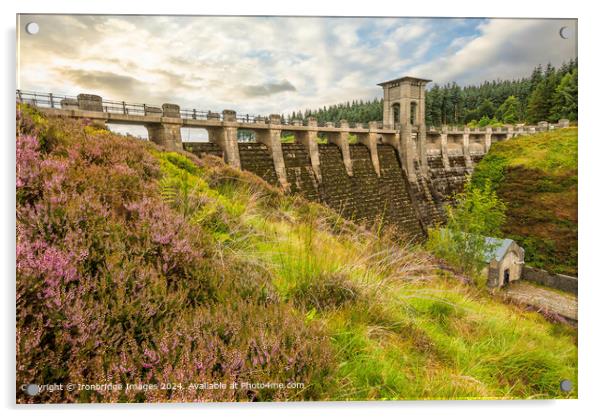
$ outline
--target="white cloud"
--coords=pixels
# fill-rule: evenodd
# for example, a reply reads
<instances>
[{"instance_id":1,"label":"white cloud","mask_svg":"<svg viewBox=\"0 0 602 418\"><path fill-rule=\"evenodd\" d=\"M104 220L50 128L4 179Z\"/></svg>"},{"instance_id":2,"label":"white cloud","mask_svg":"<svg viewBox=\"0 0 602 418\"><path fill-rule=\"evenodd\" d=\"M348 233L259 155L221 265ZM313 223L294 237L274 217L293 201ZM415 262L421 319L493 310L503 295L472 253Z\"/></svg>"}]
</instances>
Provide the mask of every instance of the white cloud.
<instances>
[{"instance_id":1,"label":"white cloud","mask_svg":"<svg viewBox=\"0 0 602 418\"><path fill-rule=\"evenodd\" d=\"M576 57L576 40L564 40L559 35L559 29L563 26L575 27L575 20L499 19L492 19L480 26L481 35L477 37L464 37L455 39L446 53L437 59L411 67L413 73L422 74L438 82L456 81L462 84L478 82L489 79L504 79L528 76L536 65L550 62L555 65Z\"/></svg>"},{"instance_id":2,"label":"white cloud","mask_svg":"<svg viewBox=\"0 0 602 418\"><path fill-rule=\"evenodd\" d=\"M427 23L423 20L419 20L415 21L412 21L407 24L402 24L393 32L392 37L397 41L403 42L407 42L413 40L422 36L427 32Z\"/></svg>"},{"instance_id":3,"label":"white cloud","mask_svg":"<svg viewBox=\"0 0 602 418\"><path fill-rule=\"evenodd\" d=\"M476 21L455 19L339 18L280 17L274 18L160 16L73 16L45 15L35 17L41 28L39 36L22 36L20 64L19 86L24 89L62 93L94 92L106 98L151 103L175 102L184 107L218 110L229 108L244 113L282 113L358 99L371 99L382 94L376 83L407 74L422 76L440 82L451 81L470 82L527 75L536 64L549 62L558 63L573 56L575 45L556 37L559 24L570 26L571 22L532 20L488 20L475 32Z\"/></svg>"}]
</instances>

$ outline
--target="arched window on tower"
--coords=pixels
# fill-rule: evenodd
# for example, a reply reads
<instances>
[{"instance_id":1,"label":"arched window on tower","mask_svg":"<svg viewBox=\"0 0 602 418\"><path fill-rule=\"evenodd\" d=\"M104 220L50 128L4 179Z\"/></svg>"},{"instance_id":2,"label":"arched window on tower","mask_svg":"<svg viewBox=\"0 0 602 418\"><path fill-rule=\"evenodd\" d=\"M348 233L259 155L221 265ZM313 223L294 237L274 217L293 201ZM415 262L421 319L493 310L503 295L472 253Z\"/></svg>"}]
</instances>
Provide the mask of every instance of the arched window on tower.
<instances>
[{"instance_id":1,"label":"arched window on tower","mask_svg":"<svg viewBox=\"0 0 602 418\"><path fill-rule=\"evenodd\" d=\"M411 102L410 107L410 123L411 125L415 125L416 123L416 119L417 103L415 102Z\"/></svg>"},{"instance_id":2,"label":"arched window on tower","mask_svg":"<svg viewBox=\"0 0 602 418\"><path fill-rule=\"evenodd\" d=\"M396 128L399 126L400 122L400 107L399 103L394 103L392 106L393 119L394 127Z\"/></svg>"}]
</instances>

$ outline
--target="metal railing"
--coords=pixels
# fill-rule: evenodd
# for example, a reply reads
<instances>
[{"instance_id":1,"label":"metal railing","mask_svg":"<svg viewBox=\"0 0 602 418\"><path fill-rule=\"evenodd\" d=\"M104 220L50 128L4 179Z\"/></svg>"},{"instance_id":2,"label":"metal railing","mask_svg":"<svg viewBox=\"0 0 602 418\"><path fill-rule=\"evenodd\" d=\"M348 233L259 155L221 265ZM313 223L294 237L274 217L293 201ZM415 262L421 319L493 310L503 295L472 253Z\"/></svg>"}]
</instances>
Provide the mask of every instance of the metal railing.
<instances>
[{"instance_id":1,"label":"metal railing","mask_svg":"<svg viewBox=\"0 0 602 418\"><path fill-rule=\"evenodd\" d=\"M16 90L16 99L18 103L24 103L32 105L32 106L50 108L61 108L61 101L64 99L77 100L77 97L72 96L58 95L50 93L43 93L31 92Z\"/></svg>"},{"instance_id":2,"label":"metal railing","mask_svg":"<svg viewBox=\"0 0 602 418\"><path fill-rule=\"evenodd\" d=\"M79 104L78 97L74 96L16 90L16 102L29 104L37 107L63 109L79 109ZM103 112L126 115L150 116L157 115L163 115L163 107L141 103L134 103L102 99L101 106ZM190 109L186 108L179 110L179 115L182 119L197 120L208 120L212 119L222 121L224 120L224 115L220 112L213 112L209 110ZM240 123L255 124L267 124L271 121L269 116L265 116L250 114L236 114L236 121ZM281 119L278 124L287 125L295 125L295 120L287 118ZM301 121L301 125L307 125L307 121Z\"/></svg>"},{"instance_id":3,"label":"metal railing","mask_svg":"<svg viewBox=\"0 0 602 418\"><path fill-rule=\"evenodd\" d=\"M43 93L30 91L16 90L16 102L43 108L67 109L79 109L79 101L77 96L62 95L50 93ZM143 116L163 116L163 106L102 99L98 111L115 114ZM224 121L224 113L207 110L187 109L179 109L179 118L193 120L209 120ZM236 122L247 124L270 124L270 116L249 114L236 114ZM308 118L303 119L281 118L277 124L288 126L309 126ZM317 127L340 127L340 122L332 123L325 121L317 121ZM366 129L369 123L355 123L351 122L348 127ZM394 126L384 125L379 121L378 128L383 129L393 129Z\"/></svg>"},{"instance_id":4,"label":"metal railing","mask_svg":"<svg viewBox=\"0 0 602 418\"><path fill-rule=\"evenodd\" d=\"M74 96L53 94L54 93L44 93L16 90L16 102L29 104L37 107L63 109L78 109L78 97ZM102 99L101 106L103 112L127 115L149 116L163 114L162 106L158 106L141 103L134 103ZM214 115L215 119L223 120L223 114L194 109L180 109L180 117L187 119L207 120L209 115ZM246 115L247 118L251 118L251 115Z\"/></svg>"},{"instance_id":5,"label":"metal railing","mask_svg":"<svg viewBox=\"0 0 602 418\"><path fill-rule=\"evenodd\" d=\"M207 111L203 111L195 109L180 109L180 115L183 119L202 120L206 120L210 117L207 117L213 112ZM220 119L223 117L221 114L217 113L214 114Z\"/></svg>"}]
</instances>

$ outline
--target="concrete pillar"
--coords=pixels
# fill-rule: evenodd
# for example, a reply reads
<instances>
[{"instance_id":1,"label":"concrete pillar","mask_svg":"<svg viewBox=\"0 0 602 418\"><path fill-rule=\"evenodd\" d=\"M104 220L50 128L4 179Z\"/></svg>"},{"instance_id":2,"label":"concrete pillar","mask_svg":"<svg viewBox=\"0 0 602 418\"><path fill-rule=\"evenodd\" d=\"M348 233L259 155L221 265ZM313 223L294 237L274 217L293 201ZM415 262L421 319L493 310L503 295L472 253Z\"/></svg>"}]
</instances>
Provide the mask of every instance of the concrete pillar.
<instances>
[{"instance_id":1,"label":"concrete pillar","mask_svg":"<svg viewBox=\"0 0 602 418\"><path fill-rule=\"evenodd\" d=\"M491 148L492 136L492 130L491 126L487 126L486 128L484 150L485 153L488 153L490 148Z\"/></svg>"},{"instance_id":2,"label":"concrete pillar","mask_svg":"<svg viewBox=\"0 0 602 418\"><path fill-rule=\"evenodd\" d=\"M340 121L340 127L347 130L332 132L327 133L328 142L335 144L340 148L342 154L343 160L345 167L348 176L353 176L352 162L350 154L349 143L349 126L347 121L342 120L344 121ZM325 125L328 126L329 122ZM331 122L329 126L332 126Z\"/></svg>"},{"instance_id":3,"label":"concrete pillar","mask_svg":"<svg viewBox=\"0 0 602 418\"><path fill-rule=\"evenodd\" d=\"M180 109L179 105L175 104L168 103L164 103L162 106L162 112L164 117L175 118L179 118L181 117L180 113Z\"/></svg>"},{"instance_id":4,"label":"concrete pillar","mask_svg":"<svg viewBox=\"0 0 602 418\"><path fill-rule=\"evenodd\" d=\"M512 126L508 126L507 130L506 139L510 139L514 137L514 127Z\"/></svg>"},{"instance_id":5,"label":"concrete pillar","mask_svg":"<svg viewBox=\"0 0 602 418\"><path fill-rule=\"evenodd\" d=\"M445 170L450 170L450 166L448 152L447 138L448 132L448 128L447 126L443 126L441 130L440 136L441 148L442 160Z\"/></svg>"},{"instance_id":6,"label":"concrete pillar","mask_svg":"<svg viewBox=\"0 0 602 418\"><path fill-rule=\"evenodd\" d=\"M470 128L466 127L464 128L463 139L463 153L465 161L465 165L467 169L472 169L473 166L470 151L469 144L470 146Z\"/></svg>"},{"instance_id":7,"label":"concrete pillar","mask_svg":"<svg viewBox=\"0 0 602 418\"><path fill-rule=\"evenodd\" d=\"M313 117L308 117L308 130L299 131L295 131L295 142L302 144L309 156L313 171L319 183L321 183L322 179L320 167L320 158L317 140L318 136L317 125L317 120Z\"/></svg>"},{"instance_id":8,"label":"concrete pillar","mask_svg":"<svg viewBox=\"0 0 602 418\"><path fill-rule=\"evenodd\" d=\"M417 150L419 154L418 157L420 163L420 167L424 176L428 176L428 162L427 155L426 132L426 127L425 123L418 124L417 143ZM423 104L419 105L420 112L423 112Z\"/></svg>"},{"instance_id":9,"label":"concrete pillar","mask_svg":"<svg viewBox=\"0 0 602 418\"><path fill-rule=\"evenodd\" d=\"M208 127L206 128L209 133L209 141L218 145L222 149L226 163L236 168L241 169L241 165L237 137L236 111L231 110L224 110L222 113L223 121L221 127ZM213 114L214 119L216 114Z\"/></svg>"},{"instance_id":10,"label":"concrete pillar","mask_svg":"<svg viewBox=\"0 0 602 418\"><path fill-rule=\"evenodd\" d=\"M97 95L89 94L80 94L77 96L78 108L80 110L93 111L102 112L104 111L102 101L102 97Z\"/></svg>"},{"instance_id":11,"label":"concrete pillar","mask_svg":"<svg viewBox=\"0 0 602 418\"><path fill-rule=\"evenodd\" d=\"M568 119L560 119L558 122L558 127L561 128L568 128L570 123Z\"/></svg>"},{"instance_id":12,"label":"concrete pillar","mask_svg":"<svg viewBox=\"0 0 602 418\"><path fill-rule=\"evenodd\" d=\"M290 187L287 179L286 170L281 143L281 121L279 115L271 114L269 120L268 129L258 130L256 134L257 141L265 145L270 152L273 160L275 170L280 184L285 191L289 191Z\"/></svg>"},{"instance_id":13,"label":"concrete pillar","mask_svg":"<svg viewBox=\"0 0 602 418\"><path fill-rule=\"evenodd\" d=\"M383 86L383 124L386 125L394 125L393 116L391 113L391 107L392 103L390 101L390 95L389 88L385 86Z\"/></svg>"},{"instance_id":14,"label":"concrete pillar","mask_svg":"<svg viewBox=\"0 0 602 418\"><path fill-rule=\"evenodd\" d=\"M162 105L161 113L156 112L152 115L161 116L160 123L150 123L145 125L148 132L149 140L169 150L179 150L183 149L181 137L181 128L183 123L181 118L179 105L166 103Z\"/></svg>"},{"instance_id":15,"label":"concrete pillar","mask_svg":"<svg viewBox=\"0 0 602 418\"><path fill-rule=\"evenodd\" d=\"M161 120L166 122L146 124L145 126L148 132L148 137L150 141L171 151L176 150L181 150L182 148L181 131L182 121L175 118L161 118ZM167 122L166 120L171 120L171 122Z\"/></svg>"},{"instance_id":16,"label":"concrete pillar","mask_svg":"<svg viewBox=\"0 0 602 418\"><path fill-rule=\"evenodd\" d=\"M380 164L378 154L378 136L376 131L378 126L378 122L369 122L369 133L359 133L358 138L359 142L368 148L371 158L372 163L376 174L380 178Z\"/></svg>"},{"instance_id":17,"label":"concrete pillar","mask_svg":"<svg viewBox=\"0 0 602 418\"><path fill-rule=\"evenodd\" d=\"M417 179L413 162L413 156L414 154L412 149L405 146L402 137L403 128L401 131L393 134L382 134L382 143L393 147L397 153L399 160L406 175L409 181L416 183Z\"/></svg>"},{"instance_id":18,"label":"concrete pillar","mask_svg":"<svg viewBox=\"0 0 602 418\"><path fill-rule=\"evenodd\" d=\"M409 180L415 182L417 181L414 164L414 149L412 135L412 126L407 123L403 123L400 128L398 142L392 145L397 147L403 167L405 170Z\"/></svg>"}]
</instances>

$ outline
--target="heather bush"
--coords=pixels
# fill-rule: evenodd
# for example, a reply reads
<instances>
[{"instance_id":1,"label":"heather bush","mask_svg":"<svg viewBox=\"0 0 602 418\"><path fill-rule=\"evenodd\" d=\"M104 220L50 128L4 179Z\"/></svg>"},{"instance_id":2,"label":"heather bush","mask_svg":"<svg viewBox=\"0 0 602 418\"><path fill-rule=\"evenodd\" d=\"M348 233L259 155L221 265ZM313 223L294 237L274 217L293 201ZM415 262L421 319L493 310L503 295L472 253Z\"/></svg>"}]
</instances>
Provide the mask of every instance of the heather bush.
<instances>
[{"instance_id":1,"label":"heather bush","mask_svg":"<svg viewBox=\"0 0 602 418\"><path fill-rule=\"evenodd\" d=\"M293 314L289 305L280 303L269 282L255 274L255 268L238 261L214 264L213 230L205 226L216 222L191 215L213 204L223 225L234 224L233 208L196 178L193 186L183 173L196 174L200 168L179 155L164 152L165 160L177 168L177 176L167 171L153 146L78 122L56 119L46 120L26 106L19 111L17 142L17 374L18 382L55 383L81 382L86 383L237 382L303 382L306 389L216 390L196 389L152 392L130 391L85 391L42 393L34 401L103 402L305 399L317 397L328 370L330 354L318 324L306 325L301 317ZM18 401L30 403L33 399L18 391ZM169 183L175 194L169 199L164 193Z\"/></svg>"}]
</instances>

